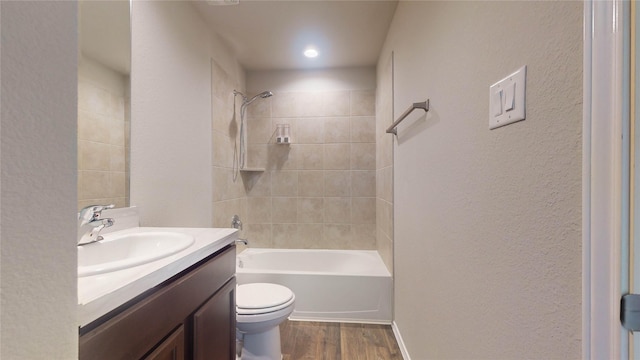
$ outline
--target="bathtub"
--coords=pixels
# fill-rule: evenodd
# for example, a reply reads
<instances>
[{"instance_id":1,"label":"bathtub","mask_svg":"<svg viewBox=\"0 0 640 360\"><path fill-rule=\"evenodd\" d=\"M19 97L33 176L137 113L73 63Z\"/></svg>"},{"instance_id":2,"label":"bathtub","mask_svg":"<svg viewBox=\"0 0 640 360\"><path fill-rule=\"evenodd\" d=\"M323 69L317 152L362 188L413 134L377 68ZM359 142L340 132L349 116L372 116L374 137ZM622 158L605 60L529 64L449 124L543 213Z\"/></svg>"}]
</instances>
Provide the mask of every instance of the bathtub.
<instances>
[{"instance_id":1,"label":"bathtub","mask_svg":"<svg viewBox=\"0 0 640 360\"><path fill-rule=\"evenodd\" d=\"M248 248L237 256L236 271L238 284L264 282L280 284L288 287L295 293L296 299L295 309L290 317L291 320L307 320L316 321L390 324L392 320L392 294L393 288L391 276L379 255L376 251L346 250L306 250L284 249L266 249Z\"/></svg>"}]
</instances>

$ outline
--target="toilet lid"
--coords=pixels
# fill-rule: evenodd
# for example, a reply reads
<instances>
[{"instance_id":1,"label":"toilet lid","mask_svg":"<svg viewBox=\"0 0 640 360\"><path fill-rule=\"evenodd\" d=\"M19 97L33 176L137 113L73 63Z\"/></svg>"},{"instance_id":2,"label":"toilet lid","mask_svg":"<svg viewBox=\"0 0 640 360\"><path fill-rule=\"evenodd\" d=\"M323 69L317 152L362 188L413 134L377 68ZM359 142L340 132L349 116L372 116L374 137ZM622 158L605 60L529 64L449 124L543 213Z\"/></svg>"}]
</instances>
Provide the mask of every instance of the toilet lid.
<instances>
[{"instance_id":1,"label":"toilet lid","mask_svg":"<svg viewBox=\"0 0 640 360\"><path fill-rule=\"evenodd\" d=\"M267 309L280 306L291 301L294 296L293 292L287 287L275 284L265 283L254 283L250 284L238 285L236 292L236 306L239 311L243 309L249 310L254 309Z\"/></svg>"}]
</instances>

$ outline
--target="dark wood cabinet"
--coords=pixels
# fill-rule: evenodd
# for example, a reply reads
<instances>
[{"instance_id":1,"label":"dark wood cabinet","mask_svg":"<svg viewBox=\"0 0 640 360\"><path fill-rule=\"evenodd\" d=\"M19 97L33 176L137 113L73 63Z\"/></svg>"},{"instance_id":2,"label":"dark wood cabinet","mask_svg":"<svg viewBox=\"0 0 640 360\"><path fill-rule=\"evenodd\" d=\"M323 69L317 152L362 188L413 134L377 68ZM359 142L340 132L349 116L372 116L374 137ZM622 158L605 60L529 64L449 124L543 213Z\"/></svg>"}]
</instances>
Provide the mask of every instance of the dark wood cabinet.
<instances>
[{"instance_id":1,"label":"dark wood cabinet","mask_svg":"<svg viewBox=\"0 0 640 360\"><path fill-rule=\"evenodd\" d=\"M202 306L193 316L193 327L194 331L193 336L194 360L226 360L235 358L235 283L229 283Z\"/></svg>"},{"instance_id":2,"label":"dark wood cabinet","mask_svg":"<svg viewBox=\"0 0 640 360\"><path fill-rule=\"evenodd\" d=\"M79 360L149 359L160 360L201 359L220 359L231 360L235 358L235 246L230 245L133 300L111 313L80 329L79 350Z\"/></svg>"},{"instance_id":3,"label":"dark wood cabinet","mask_svg":"<svg viewBox=\"0 0 640 360\"><path fill-rule=\"evenodd\" d=\"M144 357L145 360L185 360L185 335L184 326L180 325L174 332L170 334L168 338L160 343L154 351L148 356Z\"/></svg>"}]
</instances>

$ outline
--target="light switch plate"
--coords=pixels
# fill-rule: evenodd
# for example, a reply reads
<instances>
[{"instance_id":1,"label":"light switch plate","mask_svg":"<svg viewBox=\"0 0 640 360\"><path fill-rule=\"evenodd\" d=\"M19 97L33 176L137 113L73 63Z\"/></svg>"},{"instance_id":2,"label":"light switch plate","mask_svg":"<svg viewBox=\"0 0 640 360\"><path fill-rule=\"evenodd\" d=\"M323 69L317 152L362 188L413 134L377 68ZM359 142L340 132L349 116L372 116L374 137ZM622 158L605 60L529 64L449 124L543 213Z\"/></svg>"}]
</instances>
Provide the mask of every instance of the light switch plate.
<instances>
[{"instance_id":1,"label":"light switch plate","mask_svg":"<svg viewBox=\"0 0 640 360\"><path fill-rule=\"evenodd\" d=\"M493 129L525 119L525 111L526 103L525 99L526 93L526 66L524 66L501 80L490 86L490 99L489 128Z\"/></svg>"}]
</instances>

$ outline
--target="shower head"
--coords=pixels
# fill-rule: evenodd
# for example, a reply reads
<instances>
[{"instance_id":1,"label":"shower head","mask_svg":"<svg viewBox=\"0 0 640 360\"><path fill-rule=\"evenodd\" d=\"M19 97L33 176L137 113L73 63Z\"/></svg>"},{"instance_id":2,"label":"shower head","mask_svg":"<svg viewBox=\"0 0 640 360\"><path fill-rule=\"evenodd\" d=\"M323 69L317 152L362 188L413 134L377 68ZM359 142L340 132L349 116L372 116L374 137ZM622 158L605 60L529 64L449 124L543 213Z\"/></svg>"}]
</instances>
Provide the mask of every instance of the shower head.
<instances>
[{"instance_id":1,"label":"shower head","mask_svg":"<svg viewBox=\"0 0 640 360\"><path fill-rule=\"evenodd\" d=\"M267 98L273 96L273 93L270 91L265 91L263 92L258 94L252 97L251 99L247 100L246 96L244 99L244 105L246 106L248 105L256 99L259 98L263 98L261 99Z\"/></svg>"},{"instance_id":2,"label":"shower head","mask_svg":"<svg viewBox=\"0 0 640 360\"><path fill-rule=\"evenodd\" d=\"M236 90L233 91L234 95L238 95L242 96L243 101L243 105L245 106L254 101L255 99L260 98L267 98L273 96L273 93L270 91L265 91L258 94L249 99L242 93Z\"/></svg>"}]
</instances>

